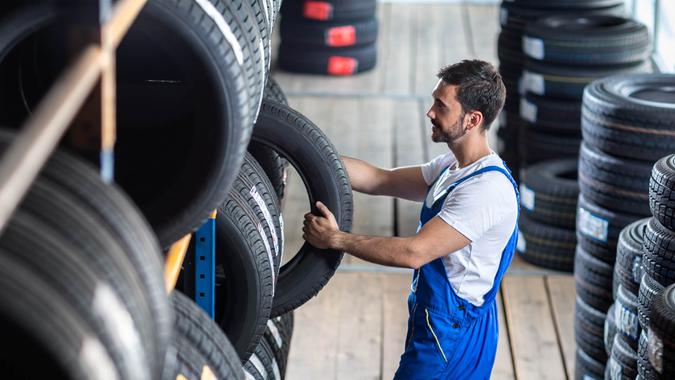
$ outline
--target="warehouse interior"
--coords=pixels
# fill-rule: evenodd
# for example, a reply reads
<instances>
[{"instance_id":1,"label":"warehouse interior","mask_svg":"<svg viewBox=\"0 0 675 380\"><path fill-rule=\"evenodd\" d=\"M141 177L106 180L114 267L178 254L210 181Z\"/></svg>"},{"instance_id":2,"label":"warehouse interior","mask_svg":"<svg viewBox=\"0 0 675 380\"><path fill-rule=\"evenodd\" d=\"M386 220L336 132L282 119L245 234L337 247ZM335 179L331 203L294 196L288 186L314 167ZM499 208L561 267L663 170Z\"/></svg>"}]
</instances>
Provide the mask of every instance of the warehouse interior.
<instances>
[{"instance_id":1,"label":"warehouse interior","mask_svg":"<svg viewBox=\"0 0 675 380\"><path fill-rule=\"evenodd\" d=\"M11 0L0 5L0 225L0 371L9 379L264 380L469 379L675 379L675 29L675 3L659 0ZM417 282L423 269L442 262L450 294L460 293L452 279L451 251L419 267L377 264L365 254L306 242L309 214L331 220L315 203L324 202L339 234L413 241L423 230L431 202L370 194L358 187L353 157L374 167L368 174L424 164L459 149L449 141L434 142L439 128L433 113L444 81L438 72L458 62L487 62L504 84L504 108L485 133L491 154L498 155L514 184L518 218L504 253L492 257L505 274L488 272L495 294L470 310L495 309L490 347L475 355L461 349L470 322L424 307L427 318L415 319ZM468 256L471 267L459 269L461 276L482 276L482 264ZM461 337L451 341L441 324L446 318ZM451 370L458 363L474 369ZM424 183L433 192L437 179Z\"/></svg>"}]
</instances>

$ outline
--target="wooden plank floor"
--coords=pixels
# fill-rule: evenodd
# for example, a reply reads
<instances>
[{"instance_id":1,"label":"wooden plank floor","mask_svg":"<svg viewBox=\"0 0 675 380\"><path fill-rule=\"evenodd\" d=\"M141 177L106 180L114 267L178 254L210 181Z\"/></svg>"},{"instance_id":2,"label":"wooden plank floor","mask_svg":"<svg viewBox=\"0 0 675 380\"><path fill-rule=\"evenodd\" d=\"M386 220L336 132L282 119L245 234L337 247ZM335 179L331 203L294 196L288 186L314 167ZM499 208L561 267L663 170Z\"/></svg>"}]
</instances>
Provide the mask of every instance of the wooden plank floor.
<instances>
[{"instance_id":1,"label":"wooden plank floor","mask_svg":"<svg viewBox=\"0 0 675 380\"><path fill-rule=\"evenodd\" d=\"M444 144L432 144L426 112L436 80L435 74L441 66L469 58L478 58L496 63L496 41L498 30L498 7L491 5L445 4L378 3L380 30L378 45L378 64L374 70L353 77L339 78L291 74L273 70L273 76L288 96L290 105L307 116L325 132L341 154L357 157L384 167L392 167L422 163L448 150ZM287 376L287 380L324 379L390 379L396 370L404 344L407 316L406 300L411 276L410 271L387 268L367 263L347 255L339 271L321 293L296 311L296 326L291 347ZM534 267L516 257L503 283L499 298L500 342L492 379L560 379L573 377L574 362L573 313L575 295L572 277ZM382 197L370 197L355 193L354 232L365 234L409 236L415 233L420 204ZM309 210L308 200L297 174L291 172L284 202L286 260L302 245L301 228L302 215ZM489 138L492 145L496 143L494 125Z\"/></svg>"}]
</instances>

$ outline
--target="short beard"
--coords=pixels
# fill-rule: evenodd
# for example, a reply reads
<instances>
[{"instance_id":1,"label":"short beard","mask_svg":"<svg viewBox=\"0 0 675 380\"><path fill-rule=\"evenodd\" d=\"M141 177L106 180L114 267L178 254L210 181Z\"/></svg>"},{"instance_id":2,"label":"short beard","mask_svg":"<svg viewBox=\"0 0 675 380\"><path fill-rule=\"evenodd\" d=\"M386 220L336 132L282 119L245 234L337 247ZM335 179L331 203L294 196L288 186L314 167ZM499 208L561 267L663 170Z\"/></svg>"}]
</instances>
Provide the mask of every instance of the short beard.
<instances>
[{"instance_id":1,"label":"short beard","mask_svg":"<svg viewBox=\"0 0 675 380\"><path fill-rule=\"evenodd\" d=\"M432 141L435 143L453 143L465 135L468 131L462 127L465 114L463 111L457 122L453 125L452 125L447 133L436 126L439 132L439 136L432 136Z\"/></svg>"}]
</instances>

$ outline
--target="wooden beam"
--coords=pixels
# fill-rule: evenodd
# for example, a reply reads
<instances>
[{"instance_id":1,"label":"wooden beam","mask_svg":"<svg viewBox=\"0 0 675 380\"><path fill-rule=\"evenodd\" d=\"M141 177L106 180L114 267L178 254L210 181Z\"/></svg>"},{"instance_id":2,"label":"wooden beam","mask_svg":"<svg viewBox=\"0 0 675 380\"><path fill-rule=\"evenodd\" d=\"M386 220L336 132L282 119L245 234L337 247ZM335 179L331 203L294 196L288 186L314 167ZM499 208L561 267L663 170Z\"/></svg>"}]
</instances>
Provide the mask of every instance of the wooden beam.
<instances>
[{"instance_id":1,"label":"wooden beam","mask_svg":"<svg viewBox=\"0 0 675 380\"><path fill-rule=\"evenodd\" d=\"M117 47L126 34L128 30L141 11L148 0L120 0L114 7L112 16L110 20L105 26L110 34L110 41L113 48Z\"/></svg>"},{"instance_id":2,"label":"wooden beam","mask_svg":"<svg viewBox=\"0 0 675 380\"><path fill-rule=\"evenodd\" d=\"M175 287L177 281L188 249L192 234L188 234L172 245L167 255L165 266L164 274L165 286L167 293L170 293Z\"/></svg>"},{"instance_id":3,"label":"wooden beam","mask_svg":"<svg viewBox=\"0 0 675 380\"><path fill-rule=\"evenodd\" d=\"M17 137L4 154L0 163L0 230L2 229L42 167L97 82L107 59L99 46L91 45L84 49L74 62L50 89L38 106L33 115L22 127Z\"/></svg>"}]
</instances>

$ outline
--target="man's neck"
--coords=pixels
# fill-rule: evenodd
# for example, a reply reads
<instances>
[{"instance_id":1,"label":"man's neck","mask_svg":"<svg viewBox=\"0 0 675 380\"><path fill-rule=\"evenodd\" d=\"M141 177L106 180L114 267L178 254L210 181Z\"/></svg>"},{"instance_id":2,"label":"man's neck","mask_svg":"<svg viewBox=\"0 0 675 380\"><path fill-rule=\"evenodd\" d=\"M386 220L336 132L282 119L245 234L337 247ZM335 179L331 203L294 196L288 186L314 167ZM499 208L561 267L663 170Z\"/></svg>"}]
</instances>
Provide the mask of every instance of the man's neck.
<instances>
[{"instance_id":1,"label":"man's neck","mask_svg":"<svg viewBox=\"0 0 675 380\"><path fill-rule=\"evenodd\" d=\"M448 143L448 146L457 160L458 168L463 168L472 164L482 158L490 154L491 150L488 143L486 134L481 134L476 136L465 136L469 138L465 140L463 139L453 143Z\"/></svg>"}]
</instances>

